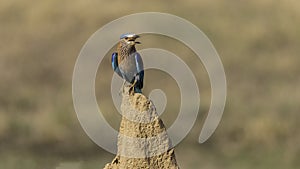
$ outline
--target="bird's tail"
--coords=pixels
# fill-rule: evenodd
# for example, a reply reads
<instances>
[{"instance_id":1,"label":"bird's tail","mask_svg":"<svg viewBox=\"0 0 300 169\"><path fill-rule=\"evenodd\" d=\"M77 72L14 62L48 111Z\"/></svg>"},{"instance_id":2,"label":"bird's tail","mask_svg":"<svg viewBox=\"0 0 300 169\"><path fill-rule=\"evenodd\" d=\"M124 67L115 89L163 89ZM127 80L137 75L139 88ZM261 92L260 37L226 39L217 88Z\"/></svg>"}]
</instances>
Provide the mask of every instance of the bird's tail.
<instances>
[{"instance_id":1,"label":"bird's tail","mask_svg":"<svg viewBox=\"0 0 300 169\"><path fill-rule=\"evenodd\" d=\"M137 93L142 93L142 91L143 85L141 79L139 79L135 81L134 88L134 92Z\"/></svg>"},{"instance_id":2,"label":"bird's tail","mask_svg":"<svg viewBox=\"0 0 300 169\"><path fill-rule=\"evenodd\" d=\"M139 87L135 86L134 89L134 93L142 93L142 91Z\"/></svg>"}]
</instances>

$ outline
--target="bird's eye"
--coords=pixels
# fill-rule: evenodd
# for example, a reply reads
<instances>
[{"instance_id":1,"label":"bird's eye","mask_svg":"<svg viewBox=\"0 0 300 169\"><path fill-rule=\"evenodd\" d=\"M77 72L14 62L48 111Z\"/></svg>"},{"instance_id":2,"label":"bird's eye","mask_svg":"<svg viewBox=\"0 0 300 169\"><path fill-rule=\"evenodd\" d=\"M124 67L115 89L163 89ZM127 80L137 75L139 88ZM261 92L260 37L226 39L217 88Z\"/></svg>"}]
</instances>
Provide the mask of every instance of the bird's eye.
<instances>
[{"instance_id":1,"label":"bird's eye","mask_svg":"<svg viewBox=\"0 0 300 169\"><path fill-rule=\"evenodd\" d=\"M125 37L125 40L128 40L128 37Z\"/></svg>"}]
</instances>

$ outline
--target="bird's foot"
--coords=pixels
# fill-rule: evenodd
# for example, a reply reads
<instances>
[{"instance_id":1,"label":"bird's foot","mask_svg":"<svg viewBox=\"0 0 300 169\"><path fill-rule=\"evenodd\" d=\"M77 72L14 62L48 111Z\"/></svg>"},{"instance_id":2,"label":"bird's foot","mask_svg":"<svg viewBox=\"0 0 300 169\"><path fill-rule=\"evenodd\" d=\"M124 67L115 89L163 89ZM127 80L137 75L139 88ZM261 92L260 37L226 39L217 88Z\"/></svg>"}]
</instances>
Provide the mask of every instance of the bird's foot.
<instances>
[{"instance_id":1,"label":"bird's foot","mask_svg":"<svg viewBox=\"0 0 300 169\"><path fill-rule=\"evenodd\" d=\"M135 89L134 91L135 88L135 85L137 82L136 78L134 81L130 86L129 93L134 94Z\"/></svg>"}]
</instances>

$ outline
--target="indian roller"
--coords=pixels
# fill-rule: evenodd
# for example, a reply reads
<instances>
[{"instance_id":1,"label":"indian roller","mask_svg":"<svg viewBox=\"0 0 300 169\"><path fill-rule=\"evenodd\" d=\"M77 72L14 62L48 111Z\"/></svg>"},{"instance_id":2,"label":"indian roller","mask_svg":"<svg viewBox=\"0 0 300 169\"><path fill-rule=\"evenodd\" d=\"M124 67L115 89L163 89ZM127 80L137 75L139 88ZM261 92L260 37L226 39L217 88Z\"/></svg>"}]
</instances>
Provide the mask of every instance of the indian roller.
<instances>
[{"instance_id":1,"label":"indian roller","mask_svg":"<svg viewBox=\"0 0 300 169\"><path fill-rule=\"evenodd\" d=\"M136 50L135 46L136 44L140 44L141 43L135 40L141 36L132 33L121 34L120 39L117 48L117 52L113 52L111 61L113 70L124 80L123 86L123 88L126 82L130 83L134 90L134 93L142 93L144 74L143 63L142 59L140 55Z\"/></svg>"}]
</instances>

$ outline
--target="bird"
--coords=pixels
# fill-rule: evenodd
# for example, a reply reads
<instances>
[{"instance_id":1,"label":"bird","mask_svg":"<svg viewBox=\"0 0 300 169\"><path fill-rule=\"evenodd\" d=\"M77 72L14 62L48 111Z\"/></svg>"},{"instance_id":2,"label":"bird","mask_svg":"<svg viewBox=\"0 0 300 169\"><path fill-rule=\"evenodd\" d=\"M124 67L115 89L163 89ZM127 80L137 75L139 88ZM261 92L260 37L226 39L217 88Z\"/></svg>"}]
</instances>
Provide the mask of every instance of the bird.
<instances>
[{"instance_id":1,"label":"bird","mask_svg":"<svg viewBox=\"0 0 300 169\"><path fill-rule=\"evenodd\" d=\"M113 52L112 55L111 62L113 70L124 80L123 86L123 90L126 82L128 82L134 90L133 89L134 93L142 93L143 84L144 76L144 70L142 58L140 54L136 51L135 45L138 44L142 44L139 42L135 40L140 37L139 35L132 33L125 33L120 36L120 39L117 46L117 52Z\"/></svg>"}]
</instances>

